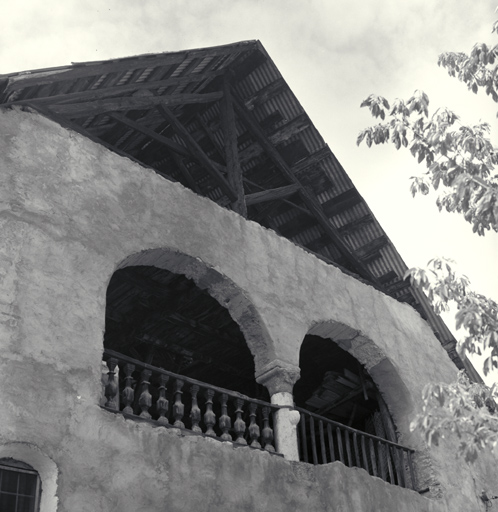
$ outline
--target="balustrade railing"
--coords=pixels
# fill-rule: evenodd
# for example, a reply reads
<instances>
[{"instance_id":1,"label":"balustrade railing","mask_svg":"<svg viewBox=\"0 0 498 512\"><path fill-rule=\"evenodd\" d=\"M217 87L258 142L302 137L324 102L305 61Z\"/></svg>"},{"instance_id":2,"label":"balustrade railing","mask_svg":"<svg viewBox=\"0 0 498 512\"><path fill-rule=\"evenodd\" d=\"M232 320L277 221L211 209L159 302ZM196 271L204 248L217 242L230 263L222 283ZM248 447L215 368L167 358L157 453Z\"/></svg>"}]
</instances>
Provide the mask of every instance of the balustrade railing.
<instances>
[{"instance_id":1,"label":"balustrade railing","mask_svg":"<svg viewBox=\"0 0 498 512\"><path fill-rule=\"evenodd\" d=\"M207 436L224 441L231 441L239 445L245 445L275 453L273 438L273 414L279 407L263 401L250 398L239 393L221 388L155 367L116 352L106 349L104 353L104 361L107 365L105 389L105 408L114 412L119 412L128 417L143 419L167 427L179 428L194 434Z\"/></svg>"},{"instance_id":2,"label":"balustrade railing","mask_svg":"<svg viewBox=\"0 0 498 512\"><path fill-rule=\"evenodd\" d=\"M392 484L412 489L416 489L412 459L413 450L398 444L338 423L321 416L296 407L301 416L298 428L300 459L305 462L316 464L324 464L339 461L350 467L359 467L364 469L371 475L379 477Z\"/></svg>"}]
</instances>

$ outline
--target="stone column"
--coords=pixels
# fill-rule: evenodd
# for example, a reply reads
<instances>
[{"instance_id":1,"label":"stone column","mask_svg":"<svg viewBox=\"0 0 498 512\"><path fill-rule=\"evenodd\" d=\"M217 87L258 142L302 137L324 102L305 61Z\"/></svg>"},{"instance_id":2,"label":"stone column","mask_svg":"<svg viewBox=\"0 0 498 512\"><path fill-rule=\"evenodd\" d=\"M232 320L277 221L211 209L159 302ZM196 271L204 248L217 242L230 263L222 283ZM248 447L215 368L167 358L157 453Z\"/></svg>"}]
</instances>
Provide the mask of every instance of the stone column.
<instances>
[{"instance_id":1,"label":"stone column","mask_svg":"<svg viewBox=\"0 0 498 512\"><path fill-rule=\"evenodd\" d=\"M274 432L277 452L283 454L286 459L295 461L299 460L297 432L296 428L300 418L299 412L294 410L293 392L293 386L300 376L300 368L293 365L279 360L274 360L265 366L256 378L257 382L266 386L269 391L271 398L271 403L282 407L279 411L274 414Z\"/></svg>"}]
</instances>

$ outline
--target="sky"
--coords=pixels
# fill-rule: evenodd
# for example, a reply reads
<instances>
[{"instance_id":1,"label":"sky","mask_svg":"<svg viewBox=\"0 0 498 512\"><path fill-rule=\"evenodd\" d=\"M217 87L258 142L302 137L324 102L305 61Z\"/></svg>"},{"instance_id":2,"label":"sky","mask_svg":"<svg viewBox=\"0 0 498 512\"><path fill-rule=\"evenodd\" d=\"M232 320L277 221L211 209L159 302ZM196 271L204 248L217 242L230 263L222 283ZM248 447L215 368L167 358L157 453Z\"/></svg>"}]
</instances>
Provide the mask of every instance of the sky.
<instances>
[{"instance_id":1,"label":"sky","mask_svg":"<svg viewBox=\"0 0 498 512\"><path fill-rule=\"evenodd\" d=\"M490 32L497 15L495 11L497 0L415 0L406 3L395 0L201 0L17 0L3 6L3 21L0 36L0 74L87 61L219 45L244 40L260 40L323 137L344 167L409 267L425 265L431 257L444 256L457 260L459 270L469 277L475 290L498 300L498 234L492 232L482 238L472 233L471 226L455 214L439 213L433 196L412 198L409 191L410 177L424 172L407 150L397 152L393 146L356 147L356 138L359 132L373 122L366 109L360 109L360 104L371 92L392 100L397 97L408 98L415 89L425 90L430 99L430 107L446 106L456 112L466 124L487 121L492 124L492 139L496 144L498 106L482 93L474 95L437 65L437 56L444 51L469 51L475 42L498 43L496 35ZM446 322L452 327L450 316Z\"/></svg>"}]
</instances>

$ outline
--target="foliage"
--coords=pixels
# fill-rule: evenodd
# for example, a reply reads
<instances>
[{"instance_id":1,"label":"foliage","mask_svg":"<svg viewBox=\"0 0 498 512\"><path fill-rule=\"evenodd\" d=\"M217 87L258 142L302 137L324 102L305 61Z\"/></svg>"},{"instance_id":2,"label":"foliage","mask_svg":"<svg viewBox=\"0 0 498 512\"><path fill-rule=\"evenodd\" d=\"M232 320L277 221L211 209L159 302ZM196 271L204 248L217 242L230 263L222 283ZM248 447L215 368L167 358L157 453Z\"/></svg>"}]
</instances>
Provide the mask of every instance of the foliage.
<instances>
[{"instance_id":1,"label":"foliage","mask_svg":"<svg viewBox=\"0 0 498 512\"><path fill-rule=\"evenodd\" d=\"M442 258L431 259L426 269L415 268L408 270L407 274L411 277L412 283L424 290L436 313L440 313L449 310L452 303L456 305L457 311L455 319L457 329L464 328L465 334L458 344L458 352L463 353L475 353L479 355L486 355L483 368L486 375L494 368L498 368L498 304L493 300L475 292L470 287L470 283L467 277L457 273L454 269L452 261Z\"/></svg>"},{"instance_id":2,"label":"foliage","mask_svg":"<svg viewBox=\"0 0 498 512\"><path fill-rule=\"evenodd\" d=\"M421 163L425 161L427 170L423 176L412 178L411 191L414 196L419 192L427 194L431 186L436 190L443 190L436 202L440 210L444 208L450 212L459 212L472 224L474 232L483 235L488 230L498 231L498 178L495 167L498 163L498 156L488 137L490 129L488 122L472 126L462 125L457 115L445 108L439 109L429 116L429 98L423 91L415 91L414 95L406 101L396 99L391 107L384 97L371 95L361 105L370 108L372 115L385 121L372 127L367 128L359 134L357 144L365 141L368 146L390 142L398 149L403 146L408 147L412 155ZM498 87L498 70L496 79Z\"/></svg>"},{"instance_id":3,"label":"foliage","mask_svg":"<svg viewBox=\"0 0 498 512\"><path fill-rule=\"evenodd\" d=\"M422 414L418 415L411 425L412 429L421 429L424 433L427 443L437 445L440 439L445 437L445 432L450 431L457 435L460 440L458 452L466 461L471 462L475 461L479 452L487 447L495 448L498 443L498 425L497 404L493 396L494 390L478 384L471 383L463 371L459 373L456 383L448 384L431 384L425 388L423 398L424 402Z\"/></svg>"},{"instance_id":4,"label":"foliage","mask_svg":"<svg viewBox=\"0 0 498 512\"><path fill-rule=\"evenodd\" d=\"M473 232L482 235L489 231L498 232L498 151L489 140L490 126L484 122L471 126L463 124L455 113L446 108L439 108L430 114L428 97L423 91L417 91L407 100L396 99L392 104L382 96L370 95L360 106L367 107L374 118L380 119L380 123L361 131L357 140L358 146L364 141L367 145L391 143L398 149L406 147L419 163L425 163L426 169L422 176L412 177L411 192L414 197L417 193L428 194L431 188L440 192L436 202L440 210L460 213L472 226ZM461 439L460 452L469 461L475 460L478 451L486 446L494 448L498 442L498 416L493 396L496 392L495 385L491 390L471 383L461 374L455 384L432 384L425 389L423 413L413 422L413 428L421 428L428 442L436 443L445 431L453 431ZM430 261L426 269L410 269L407 273L414 284L423 289L437 314L448 310L451 303L457 304L456 327L466 332L459 344L459 352L485 354L484 373L498 367L498 306L496 302L471 290L469 280L455 272L451 261L437 258ZM493 101L498 102L498 47L479 43L474 46L469 54L448 52L439 56L438 64L446 69L450 76L458 78L474 93L483 90ZM492 28L498 35L498 20Z\"/></svg>"}]
</instances>

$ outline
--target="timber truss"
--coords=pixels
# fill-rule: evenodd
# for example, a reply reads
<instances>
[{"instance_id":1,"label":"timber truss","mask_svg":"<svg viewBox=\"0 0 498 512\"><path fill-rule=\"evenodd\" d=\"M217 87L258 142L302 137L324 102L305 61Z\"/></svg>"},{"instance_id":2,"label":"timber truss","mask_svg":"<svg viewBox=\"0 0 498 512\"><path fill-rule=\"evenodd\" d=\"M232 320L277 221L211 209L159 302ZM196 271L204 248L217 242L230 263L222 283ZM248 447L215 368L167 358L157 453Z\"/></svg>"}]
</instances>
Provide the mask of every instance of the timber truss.
<instances>
[{"instance_id":1,"label":"timber truss","mask_svg":"<svg viewBox=\"0 0 498 512\"><path fill-rule=\"evenodd\" d=\"M193 191L273 230L305 249L402 301L412 304L433 324L433 328L454 345L453 337L430 312L424 298L403 279L406 266L340 164L321 137L260 43L251 41L217 47L142 56L100 62L78 63L68 66L0 76L0 105L32 109L134 161L151 168L166 179L179 182Z\"/></svg>"}]
</instances>

